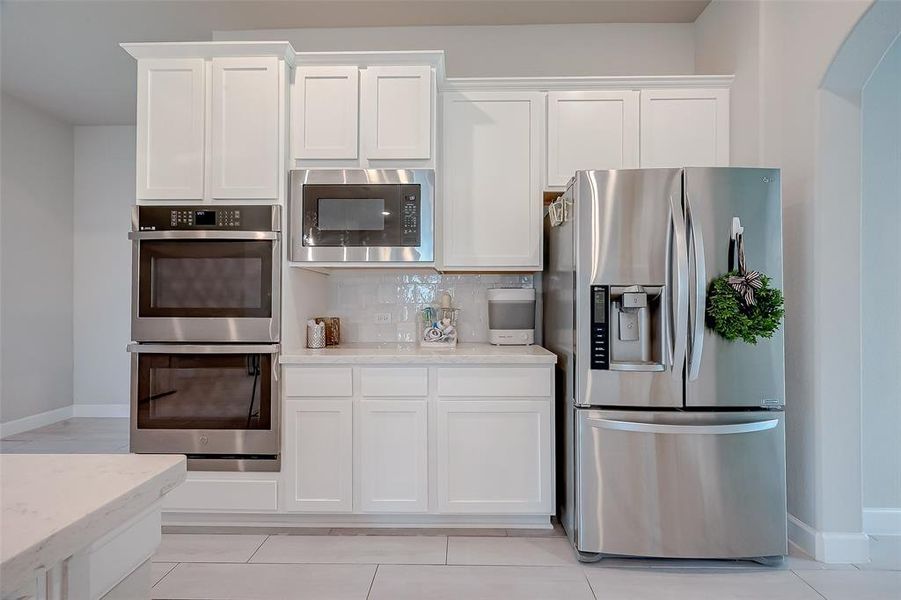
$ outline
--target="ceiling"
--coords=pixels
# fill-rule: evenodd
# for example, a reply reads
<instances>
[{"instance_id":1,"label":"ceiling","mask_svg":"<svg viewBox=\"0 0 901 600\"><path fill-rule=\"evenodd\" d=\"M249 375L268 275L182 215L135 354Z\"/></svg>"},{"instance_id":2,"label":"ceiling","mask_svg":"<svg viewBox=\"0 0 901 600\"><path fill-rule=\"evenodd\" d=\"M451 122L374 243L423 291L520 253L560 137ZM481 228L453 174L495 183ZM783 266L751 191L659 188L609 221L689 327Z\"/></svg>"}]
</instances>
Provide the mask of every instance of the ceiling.
<instances>
[{"instance_id":1,"label":"ceiling","mask_svg":"<svg viewBox=\"0 0 901 600\"><path fill-rule=\"evenodd\" d=\"M454 25L508 25L590 23L692 23L705 8L710 0L254 0L2 0L0 7L0 64L3 90L77 125L128 124L134 121L135 87L135 61L117 46L120 42L179 41L210 40L213 31L275 28Z\"/></svg>"}]
</instances>

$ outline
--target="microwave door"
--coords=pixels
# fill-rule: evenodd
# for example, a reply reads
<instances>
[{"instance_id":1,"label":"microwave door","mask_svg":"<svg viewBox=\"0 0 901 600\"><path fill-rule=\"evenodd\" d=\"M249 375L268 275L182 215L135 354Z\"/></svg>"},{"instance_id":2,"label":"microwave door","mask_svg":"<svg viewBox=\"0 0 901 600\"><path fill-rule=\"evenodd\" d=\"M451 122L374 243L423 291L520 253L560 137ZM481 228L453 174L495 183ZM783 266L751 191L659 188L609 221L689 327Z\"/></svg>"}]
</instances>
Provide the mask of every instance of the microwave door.
<instances>
[{"instance_id":1,"label":"microwave door","mask_svg":"<svg viewBox=\"0 0 901 600\"><path fill-rule=\"evenodd\" d=\"M326 247L363 247L399 245L400 231L399 213L400 203L400 189L394 185L307 185L304 189L304 245Z\"/></svg>"}]
</instances>

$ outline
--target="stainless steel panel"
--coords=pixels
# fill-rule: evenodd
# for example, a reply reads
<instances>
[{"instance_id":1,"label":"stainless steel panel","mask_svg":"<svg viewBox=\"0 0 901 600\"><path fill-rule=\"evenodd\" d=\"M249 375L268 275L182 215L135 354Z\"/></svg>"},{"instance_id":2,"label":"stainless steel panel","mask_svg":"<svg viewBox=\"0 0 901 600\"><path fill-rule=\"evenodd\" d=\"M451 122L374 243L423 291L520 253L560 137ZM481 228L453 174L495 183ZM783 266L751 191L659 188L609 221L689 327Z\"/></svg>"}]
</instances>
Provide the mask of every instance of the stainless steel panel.
<instances>
[{"instance_id":1,"label":"stainless steel panel","mask_svg":"<svg viewBox=\"0 0 901 600\"><path fill-rule=\"evenodd\" d=\"M278 357L279 345L234 344L228 345L200 344L189 345L163 344L129 344L128 349L132 354L131 372L130 427L130 451L136 453L176 453L194 455L228 455L232 461L241 455L255 455L276 456L280 454L280 390ZM145 353L168 354L236 354L259 353L271 353L270 394L271 417L269 430L138 429L139 357ZM253 470L238 468L238 463L234 463L235 470ZM260 463L260 470L270 470Z\"/></svg>"},{"instance_id":2,"label":"stainless steel panel","mask_svg":"<svg viewBox=\"0 0 901 600\"><path fill-rule=\"evenodd\" d=\"M421 169L399 170L364 169L318 169L314 170L293 170L290 174L289 227L289 257L291 261L325 263L372 263L434 262L434 197L435 175L433 170ZM421 188L421 241L418 247L321 247L303 245L303 198L302 187L306 184L326 185L343 184L419 184Z\"/></svg>"},{"instance_id":3,"label":"stainless steel panel","mask_svg":"<svg viewBox=\"0 0 901 600\"><path fill-rule=\"evenodd\" d=\"M703 325L706 291L709 281L728 271L732 217L739 217L744 228L744 240L748 269L760 271L770 277L774 286L783 288L782 212L779 170L774 169L736 168L687 168L685 172L685 200L694 252L690 253L691 278L695 282L690 299L691 335L685 404L691 407L768 407L785 405L784 343L782 327L769 339L760 339L755 346L741 341L727 342Z\"/></svg>"},{"instance_id":4,"label":"stainless steel panel","mask_svg":"<svg viewBox=\"0 0 901 600\"><path fill-rule=\"evenodd\" d=\"M751 558L783 555L787 553L784 429L784 414L780 411L722 412L661 412L581 410L577 410L578 441L578 522L575 544L580 552L633 556L692 558Z\"/></svg>"},{"instance_id":5,"label":"stainless steel panel","mask_svg":"<svg viewBox=\"0 0 901 600\"><path fill-rule=\"evenodd\" d=\"M687 274L681 215L682 182L680 169L654 169L650 170L578 171L573 182L573 208L576 272L575 290L577 355L586 358L576 371L575 405L584 406L679 407L683 404L681 349L684 345L680 320L674 320L677 365L669 355L663 362L672 366L667 371L641 372L590 369L588 359L591 349L590 328L591 314L590 285L630 286L635 285L665 287L662 315L668 315L673 304L680 311L687 307L680 299ZM660 323L661 344L671 353L672 335L665 323ZM676 270L675 285L670 272Z\"/></svg>"}]
</instances>

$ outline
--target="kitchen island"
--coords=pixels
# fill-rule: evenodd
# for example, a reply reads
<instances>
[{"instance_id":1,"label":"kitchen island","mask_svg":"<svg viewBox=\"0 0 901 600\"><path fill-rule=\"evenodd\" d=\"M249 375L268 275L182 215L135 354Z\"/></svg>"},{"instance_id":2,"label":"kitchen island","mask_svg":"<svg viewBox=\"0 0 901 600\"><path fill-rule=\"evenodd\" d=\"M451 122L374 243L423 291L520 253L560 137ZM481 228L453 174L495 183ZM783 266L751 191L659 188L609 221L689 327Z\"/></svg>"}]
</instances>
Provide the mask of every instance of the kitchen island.
<instances>
[{"instance_id":1,"label":"kitchen island","mask_svg":"<svg viewBox=\"0 0 901 600\"><path fill-rule=\"evenodd\" d=\"M0 596L4 600L24 598L88 600L123 597L150 597L149 559L159 544L161 535L160 516L163 497L185 479L186 461L182 455L55 455L8 455L0 455L0 505L2 518L0 544Z\"/></svg>"}]
</instances>

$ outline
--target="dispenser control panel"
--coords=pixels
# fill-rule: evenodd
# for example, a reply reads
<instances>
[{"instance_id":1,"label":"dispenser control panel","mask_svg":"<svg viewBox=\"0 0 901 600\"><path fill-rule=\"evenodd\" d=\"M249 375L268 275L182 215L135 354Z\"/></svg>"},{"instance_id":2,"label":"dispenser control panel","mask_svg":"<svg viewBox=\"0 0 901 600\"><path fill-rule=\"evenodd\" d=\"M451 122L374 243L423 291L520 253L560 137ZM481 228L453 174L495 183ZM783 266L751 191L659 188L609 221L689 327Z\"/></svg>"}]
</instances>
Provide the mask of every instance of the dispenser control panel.
<instances>
[{"instance_id":1,"label":"dispenser control panel","mask_svg":"<svg viewBox=\"0 0 901 600\"><path fill-rule=\"evenodd\" d=\"M590 364L592 370L609 370L609 293L609 286L597 286L591 286L591 356Z\"/></svg>"}]
</instances>

